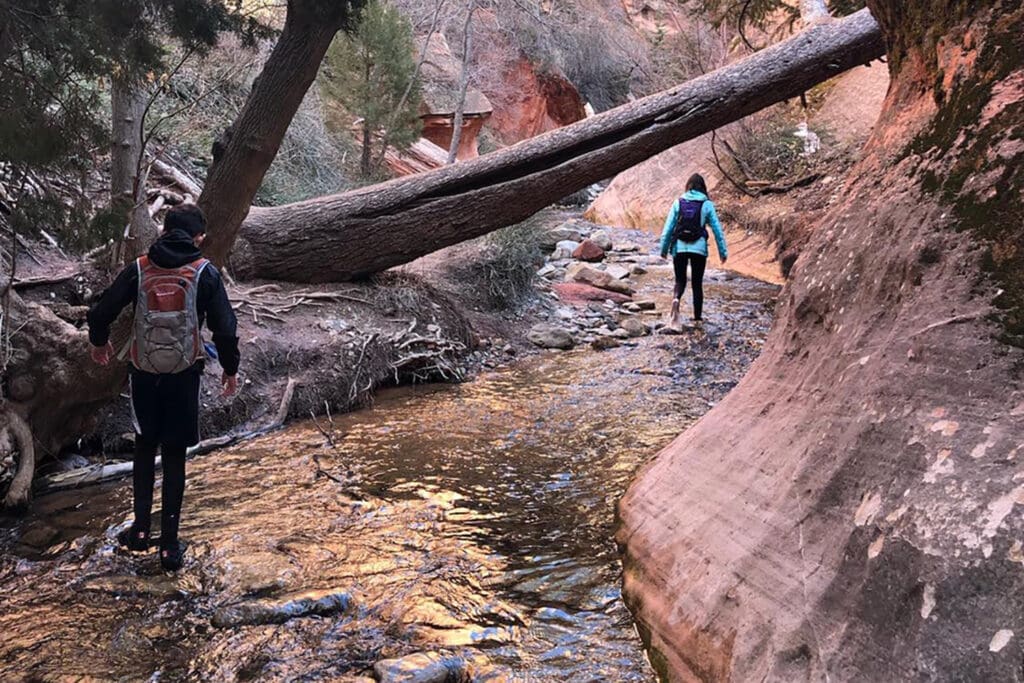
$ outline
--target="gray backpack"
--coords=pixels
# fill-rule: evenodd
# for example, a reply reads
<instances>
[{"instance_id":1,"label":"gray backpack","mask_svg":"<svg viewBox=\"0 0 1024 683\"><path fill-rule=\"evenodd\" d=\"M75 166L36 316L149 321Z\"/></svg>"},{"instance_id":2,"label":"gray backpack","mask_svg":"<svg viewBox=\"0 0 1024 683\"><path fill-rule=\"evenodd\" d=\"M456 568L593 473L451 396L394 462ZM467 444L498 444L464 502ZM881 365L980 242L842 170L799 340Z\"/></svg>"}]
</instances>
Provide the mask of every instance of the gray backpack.
<instances>
[{"instance_id":1,"label":"gray backpack","mask_svg":"<svg viewBox=\"0 0 1024 683\"><path fill-rule=\"evenodd\" d=\"M131 361L136 368L146 373L171 374L186 370L203 356L203 345L196 303L200 275L209 262L203 258L178 268L167 269L156 266L144 255L137 260L138 276L138 292L131 345Z\"/></svg>"}]
</instances>

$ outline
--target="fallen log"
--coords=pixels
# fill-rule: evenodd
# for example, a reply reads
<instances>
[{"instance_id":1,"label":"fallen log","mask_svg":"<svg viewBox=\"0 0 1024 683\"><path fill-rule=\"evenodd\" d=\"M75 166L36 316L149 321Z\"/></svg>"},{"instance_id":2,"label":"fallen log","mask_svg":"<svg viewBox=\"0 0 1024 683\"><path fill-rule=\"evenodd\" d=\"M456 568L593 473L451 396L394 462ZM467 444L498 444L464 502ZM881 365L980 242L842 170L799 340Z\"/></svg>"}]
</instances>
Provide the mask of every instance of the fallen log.
<instances>
[{"instance_id":1,"label":"fallen log","mask_svg":"<svg viewBox=\"0 0 1024 683\"><path fill-rule=\"evenodd\" d=\"M252 208L229 260L234 276L308 282L341 281L363 277L522 220L559 199L677 145L778 102L801 94L812 86L884 55L884 45L878 26L866 9L845 19L816 26L744 60L674 88L474 160L350 192L272 208Z\"/></svg>"},{"instance_id":2,"label":"fallen log","mask_svg":"<svg viewBox=\"0 0 1024 683\"><path fill-rule=\"evenodd\" d=\"M39 495L101 483L129 475L133 470L133 461L117 462L118 463L92 465L38 478L35 483L34 492ZM289 379L276 413L272 421L253 431L237 434L230 434L205 440L187 449L187 457L204 454L264 435L283 426L286 420L297 380ZM159 469L163 460L158 455L155 460L155 467Z\"/></svg>"}]
</instances>

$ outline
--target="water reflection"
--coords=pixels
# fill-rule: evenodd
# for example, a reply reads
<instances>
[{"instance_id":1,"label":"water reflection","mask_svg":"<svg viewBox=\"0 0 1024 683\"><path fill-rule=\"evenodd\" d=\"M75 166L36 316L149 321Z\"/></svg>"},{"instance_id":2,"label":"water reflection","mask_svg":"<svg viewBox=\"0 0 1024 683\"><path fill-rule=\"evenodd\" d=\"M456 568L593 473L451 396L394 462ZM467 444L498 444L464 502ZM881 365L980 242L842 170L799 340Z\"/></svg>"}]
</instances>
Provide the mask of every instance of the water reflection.
<instances>
[{"instance_id":1,"label":"water reflection","mask_svg":"<svg viewBox=\"0 0 1024 683\"><path fill-rule=\"evenodd\" d=\"M722 304L707 332L686 338L647 338L634 348L546 356L467 384L386 392L372 409L337 418L329 425L300 424L272 436L191 462L182 535L192 541L185 570L176 578L159 573L154 557L131 557L113 547L113 533L129 506L130 488L124 483L43 498L28 519L4 527L0 568L0 678L164 680L354 680L380 659L425 649L470 655L477 675L509 680L653 681L619 592L619 564L612 539L613 507L636 467L718 399L757 353L767 327L769 288L738 281L719 286Z\"/></svg>"}]
</instances>

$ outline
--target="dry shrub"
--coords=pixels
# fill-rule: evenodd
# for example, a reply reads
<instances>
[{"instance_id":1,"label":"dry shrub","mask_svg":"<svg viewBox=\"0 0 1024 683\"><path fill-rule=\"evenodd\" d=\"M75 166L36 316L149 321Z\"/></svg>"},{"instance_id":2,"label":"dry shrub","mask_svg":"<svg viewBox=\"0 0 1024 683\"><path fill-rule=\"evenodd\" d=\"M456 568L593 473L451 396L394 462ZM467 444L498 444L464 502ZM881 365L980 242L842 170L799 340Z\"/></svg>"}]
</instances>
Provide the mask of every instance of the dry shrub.
<instances>
[{"instance_id":1,"label":"dry shrub","mask_svg":"<svg viewBox=\"0 0 1024 683\"><path fill-rule=\"evenodd\" d=\"M537 269L544 262L540 244L542 237L542 227L539 219L531 218L523 222L496 231L479 239L477 256L459 267L459 276L481 293L485 304L495 310L512 309L522 303L533 293Z\"/></svg>"}]
</instances>

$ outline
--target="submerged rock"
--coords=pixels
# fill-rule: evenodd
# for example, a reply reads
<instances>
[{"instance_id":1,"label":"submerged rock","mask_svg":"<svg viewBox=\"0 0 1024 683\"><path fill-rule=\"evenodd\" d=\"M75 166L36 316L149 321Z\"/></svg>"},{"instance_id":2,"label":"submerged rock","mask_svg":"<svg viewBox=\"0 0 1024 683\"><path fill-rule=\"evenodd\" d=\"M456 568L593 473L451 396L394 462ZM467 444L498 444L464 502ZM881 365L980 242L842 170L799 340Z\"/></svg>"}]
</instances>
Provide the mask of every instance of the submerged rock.
<instances>
[{"instance_id":1,"label":"submerged rock","mask_svg":"<svg viewBox=\"0 0 1024 683\"><path fill-rule=\"evenodd\" d=\"M532 327L527 336L530 342L542 348L557 349L567 350L573 348L574 344L573 338L569 332L563 328L555 325L544 323L540 323Z\"/></svg>"},{"instance_id":2,"label":"submerged rock","mask_svg":"<svg viewBox=\"0 0 1024 683\"><path fill-rule=\"evenodd\" d=\"M650 331L647 325L637 318L627 317L620 321L620 329L624 330L631 337L639 337L646 336Z\"/></svg>"},{"instance_id":3,"label":"submerged rock","mask_svg":"<svg viewBox=\"0 0 1024 683\"><path fill-rule=\"evenodd\" d=\"M459 657L432 653L417 653L399 658L381 660L374 665L374 675L380 683L460 683L471 680L465 659Z\"/></svg>"},{"instance_id":4,"label":"submerged rock","mask_svg":"<svg viewBox=\"0 0 1024 683\"><path fill-rule=\"evenodd\" d=\"M347 612L352 606L352 598L347 592L332 592L328 593L313 593L287 600L280 601L262 600L246 601L218 608L211 619L212 625L218 628L232 628L247 625L281 624L291 619L312 616L327 616Z\"/></svg>"}]
</instances>

